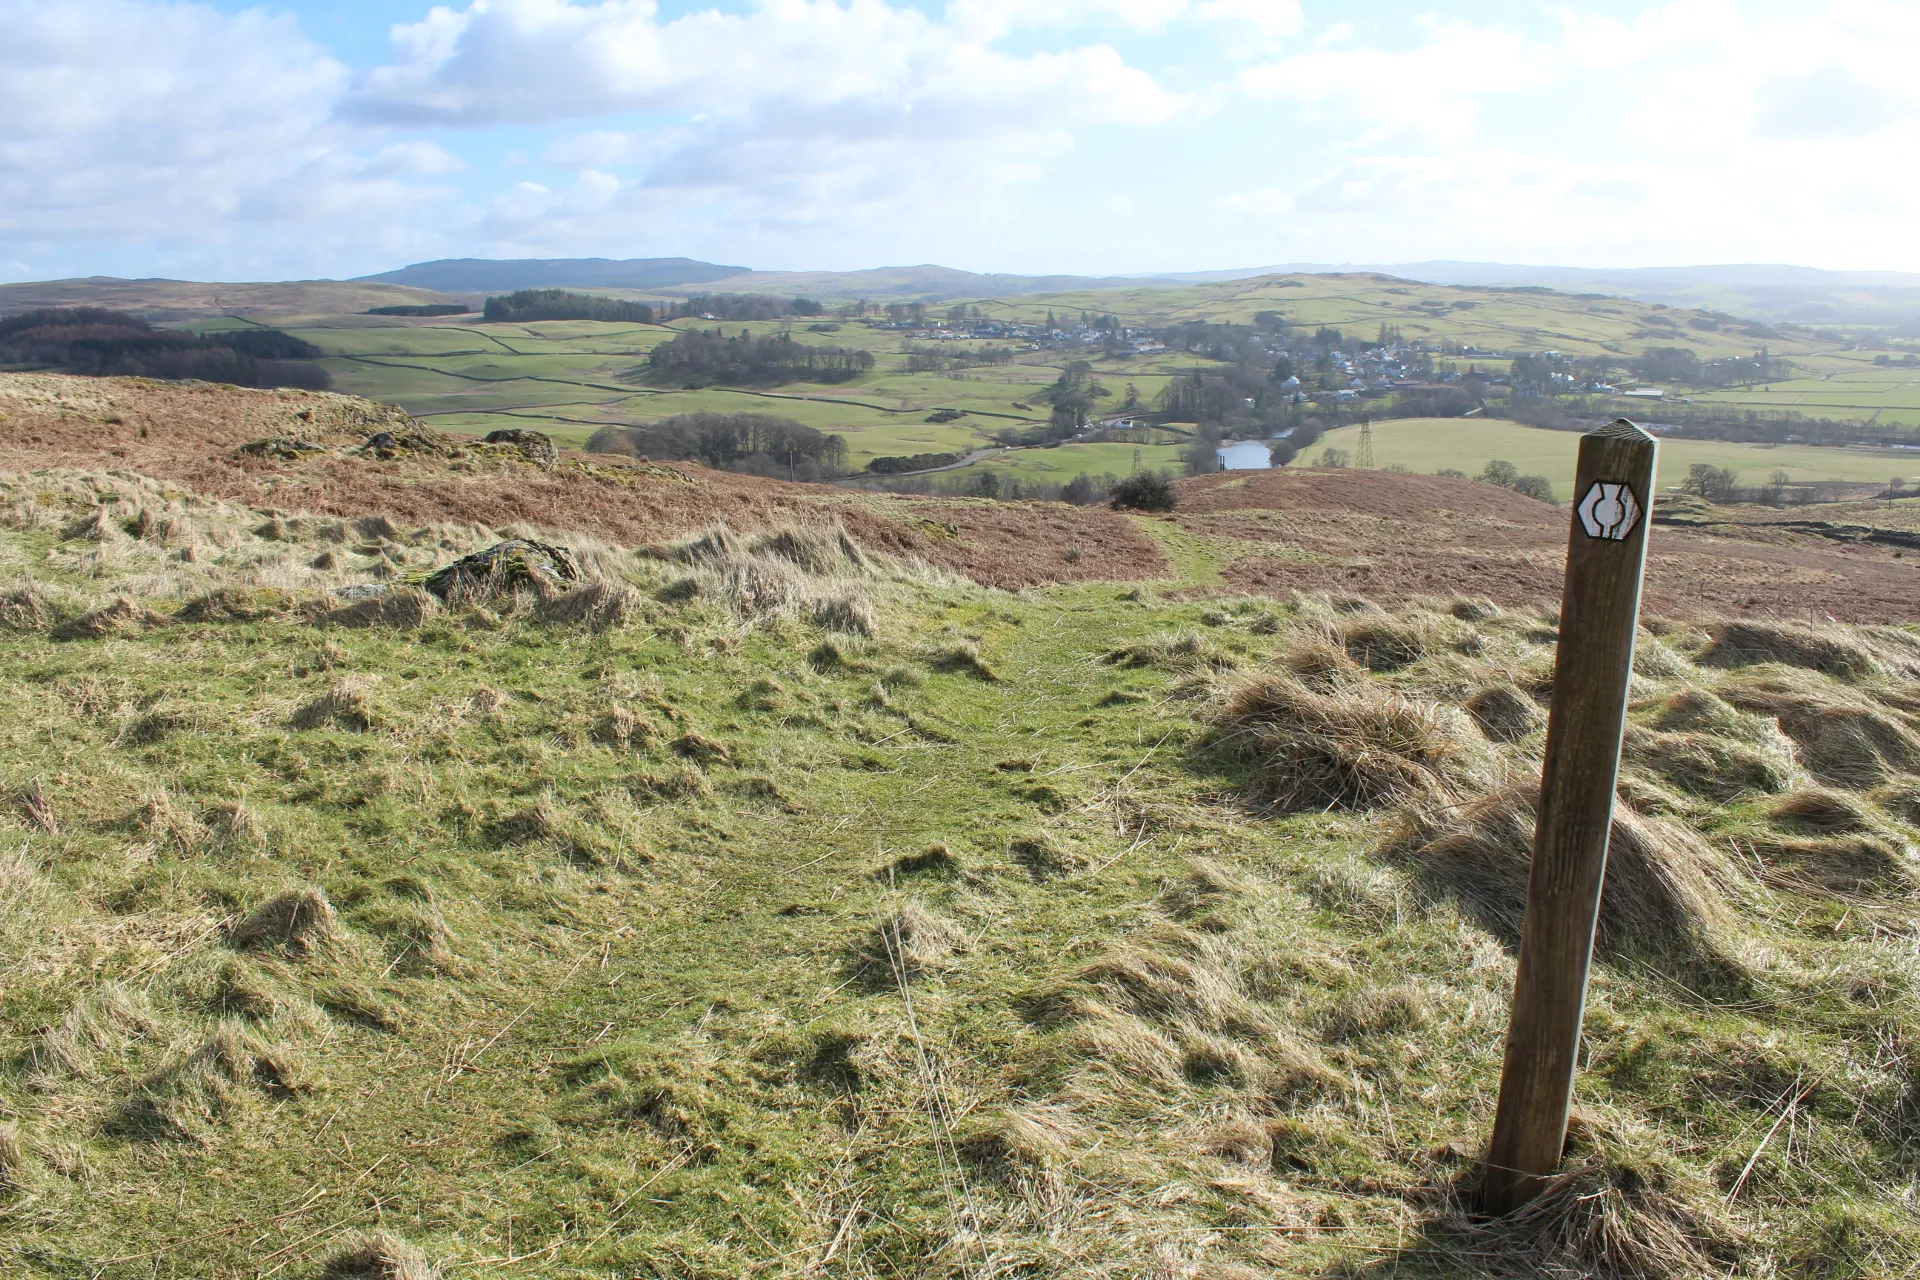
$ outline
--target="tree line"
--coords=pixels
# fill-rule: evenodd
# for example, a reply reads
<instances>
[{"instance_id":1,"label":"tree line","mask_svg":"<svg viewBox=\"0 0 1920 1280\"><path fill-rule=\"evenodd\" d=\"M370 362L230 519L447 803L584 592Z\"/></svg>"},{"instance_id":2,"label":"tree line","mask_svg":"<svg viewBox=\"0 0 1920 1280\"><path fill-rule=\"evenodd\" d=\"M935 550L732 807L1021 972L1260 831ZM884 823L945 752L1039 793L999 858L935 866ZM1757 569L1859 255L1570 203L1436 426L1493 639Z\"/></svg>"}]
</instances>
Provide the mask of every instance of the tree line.
<instances>
[{"instance_id":1,"label":"tree line","mask_svg":"<svg viewBox=\"0 0 1920 1280\"><path fill-rule=\"evenodd\" d=\"M596 431L585 446L588 452L623 455L654 461L693 461L714 469L805 481L835 479L846 472L847 448L842 436L824 433L788 418L762 414L698 412L627 426L605 426Z\"/></svg>"},{"instance_id":2,"label":"tree line","mask_svg":"<svg viewBox=\"0 0 1920 1280\"><path fill-rule=\"evenodd\" d=\"M876 361L870 351L797 342L785 333L757 337L745 330L732 337L717 329L709 331L687 330L653 348L638 375L648 381L677 383L683 386L724 385L774 385L796 381L835 383L849 381L872 369Z\"/></svg>"},{"instance_id":3,"label":"tree line","mask_svg":"<svg viewBox=\"0 0 1920 1280\"><path fill-rule=\"evenodd\" d=\"M197 334L191 331L159 329L136 317L101 307L37 309L0 320L0 363L50 366L65 372L90 376L140 376L171 380L193 379L239 386L320 389L331 385L327 371L313 362L324 354L320 347L278 330L253 328Z\"/></svg>"},{"instance_id":4,"label":"tree line","mask_svg":"<svg viewBox=\"0 0 1920 1280\"><path fill-rule=\"evenodd\" d=\"M801 297L786 298L751 294L704 294L662 306L558 289L532 289L487 298L483 314L487 322L573 321L578 320L649 324L693 317L730 321L776 320L794 316L814 318L825 313L822 303Z\"/></svg>"}]
</instances>

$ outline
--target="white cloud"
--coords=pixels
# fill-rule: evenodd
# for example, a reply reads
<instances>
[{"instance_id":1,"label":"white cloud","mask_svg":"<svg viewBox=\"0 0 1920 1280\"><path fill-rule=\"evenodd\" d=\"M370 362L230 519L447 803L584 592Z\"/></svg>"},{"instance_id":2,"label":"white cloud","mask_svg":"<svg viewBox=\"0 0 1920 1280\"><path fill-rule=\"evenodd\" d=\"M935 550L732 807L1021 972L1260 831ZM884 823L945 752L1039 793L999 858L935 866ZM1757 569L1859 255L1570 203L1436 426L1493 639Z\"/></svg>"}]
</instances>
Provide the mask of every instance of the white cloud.
<instances>
[{"instance_id":1,"label":"white cloud","mask_svg":"<svg viewBox=\"0 0 1920 1280\"><path fill-rule=\"evenodd\" d=\"M1872 266L1896 256L1915 266L1906 225L1920 196L1920 172L1888 160L1920 149L1920 92L1905 62L1920 42L1920 8L1871 0L1843 0L1825 9L1778 10L1720 0L1674 0L1627 17L1563 10L1557 31L1536 35L1505 26L1429 20L1407 48L1327 43L1244 70L1240 84L1250 96L1301 111L1325 146L1325 158L1292 182L1268 183L1224 200L1221 216L1261 220L1304 251L1378 261L1431 255L1583 263L1785 260Z\"/></svg>"},{"instance_id":2,"label":"white cloud","mask_svg":"<svg viewBox=\"0 0 1920 1280\"><path fill-rule=\"evenodd\" d=\"M352 118L385 124L475 127L601 118L616 113L664 114L670 122L636 129L583 131L548 148L549 162L606 169L621 176L618 191L568 190L536 205L515 194L496 202L486 218L487 233L516 244L547 242L596 226L604 242L661 212L663 192L710 203L725 221L783 227L880 215L961 192L972 203L1034 175L1036 163L1071 149L1078 127L1153 123L1185 105L1104 43L1010 55L978 37L999 21L986 5L963 6L951 26L881 0L766 0L741 15L702 10L665 22L650 3L575 4L557 0L476 0L465 9L436 8L424 21L395 30L398 58L368 76L347 105ZM1183 0L1122 0L1111 7L1141 22L1186 6Z\"/></svg>"},{"instance_id":3,"label":"white cloud","mask_svg":"<svg viewBox=\"0 0 1920 1280\"><path fill-rule=\"evenodd\" d=\"M370 142L330 123L349 76L343 65L304 38L293 21L252 11L230 16L194 4L154 5L122 0L67 0L59 5L0 0L0 217L0 244L29 259L56 252L61 244L144 245L169 253L290 233L281 248L319 238L389 237L415 200L420 176L447 172L456 162L431 142L409 142L366 154Z\"/></svg>"}]
</instances>

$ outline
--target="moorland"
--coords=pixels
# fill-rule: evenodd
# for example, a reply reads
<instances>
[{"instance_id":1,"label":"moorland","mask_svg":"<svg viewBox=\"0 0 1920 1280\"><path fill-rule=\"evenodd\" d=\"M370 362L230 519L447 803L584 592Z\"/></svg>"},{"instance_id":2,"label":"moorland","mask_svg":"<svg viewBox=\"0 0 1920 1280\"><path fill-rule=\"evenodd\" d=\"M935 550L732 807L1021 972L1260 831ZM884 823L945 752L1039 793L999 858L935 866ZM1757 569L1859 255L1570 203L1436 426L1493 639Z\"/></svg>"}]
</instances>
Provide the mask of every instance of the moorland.
<instances>
[{"instance_id":1,"label":"moorland","mask_svg":"<svg viewBox=\"0 0 1920 1280\"><path fill-rule=\"evenodd\" d=\"M1684 502L1657 529L1567 1172L1523 1220L1473 1216L1474 1160L1491 1119L1552 665L1565 510L1465 479L1320 467L1181 479L1173 513L864 492L440 431L389 405L328 392L0 374L1 752L0 1263L31 1276L1183 1276L1907 1276L1920 1261L1912 1156L1920 1114L1920 1008L1912 963L1920 880L1918 563L1892 542L1834 539L1775 508ZM1855 505L1891 529L1913 499Z\"/></svg>"}]
</instances>

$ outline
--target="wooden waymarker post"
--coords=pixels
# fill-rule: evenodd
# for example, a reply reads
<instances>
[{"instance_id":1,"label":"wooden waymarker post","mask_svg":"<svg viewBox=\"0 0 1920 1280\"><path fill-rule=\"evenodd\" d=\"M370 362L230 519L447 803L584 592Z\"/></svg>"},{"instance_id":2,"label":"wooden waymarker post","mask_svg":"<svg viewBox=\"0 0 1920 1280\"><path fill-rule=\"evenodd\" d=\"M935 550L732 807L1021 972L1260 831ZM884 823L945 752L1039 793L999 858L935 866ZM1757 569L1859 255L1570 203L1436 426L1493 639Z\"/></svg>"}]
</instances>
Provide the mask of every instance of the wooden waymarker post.
<instances>
[{"instance_id":1,"label":"wooden waymarker post","mask_svg":"<svg viewBox=\"0 0 1920 1280\"><path fill-rule=\"evenodd\" d=\"M1623 418L1580 438L1572 522L1534 848L1498 1108L1486 1165L1483 1204L1489 1213L1506 1214L1529 1200L1562 1161L1592 950L1606 862L1651 512L1657 441Z\"/></svg>"}]
</instances>

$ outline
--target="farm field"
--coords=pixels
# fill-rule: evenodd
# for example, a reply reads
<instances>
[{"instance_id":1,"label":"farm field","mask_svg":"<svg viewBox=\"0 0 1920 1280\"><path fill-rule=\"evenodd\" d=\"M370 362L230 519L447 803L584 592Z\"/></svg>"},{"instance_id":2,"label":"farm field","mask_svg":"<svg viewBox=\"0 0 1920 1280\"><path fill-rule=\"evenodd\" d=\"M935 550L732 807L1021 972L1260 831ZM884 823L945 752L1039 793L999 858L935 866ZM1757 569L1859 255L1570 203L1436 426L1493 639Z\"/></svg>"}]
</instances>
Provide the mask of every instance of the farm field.
<instances>
[{"instance_id":1,"label":"farm field","mask_svg":"<svg viewBox=\"0 0 1920 1280\"><path fill-rule=\"evenodd\" d=\"M786 322L727 323L760 335L787 327L799 341L865 347L880 361L873 373L844 384L686 390L627 381L652 347L679 328L712 326L694 319L654 325L576 322L489 325L471 316L411 320L254 307L245 315L199 319L196 328L278 322L330 353L324 364L341 390L394 403L446 430L481 434L503 427L533 427L578 446L598 428L699 411L772 412L845 437L855 467L877 456L970 450L990 443L995 430L1045 421L1047 407L1035 398L1060 373L1062 352L1021 352L1018 363L950 375L905 373L901 333L842 322L836 332L818 335ZM1423 285L1370 274L1271 277L1211 284L1103 289L971 300L988 317L1028 321L1089 311L1114 314L1130 325L1169 325L1184 321L1249 322L1261 311L1277 311L1296 329L1331 327L1370 338L1385 324L1413 337L1474 348L1454 362L1499 371L1506 363L1495 351L1554 348L1575 356L1630 357L1649 345L1682 346L1705 360L1749 353L1762 344L1795 362L1797 377L1767 390L1734 389L1695 399L1920 425L1920 374L1872 366L1871 357L1808 333L1762 335L1741 325L1635 302L1520 289L1476 289ZM1129 382L1148 405L1173 375L1208 362L1182 352L1095 362L1096 373L1113 394L1102 409L1118 406ZM1016 457L992 463L1027 478L1049 477L1058 461ZM1835 473L1852 478L1883 478L1876 466L1852 458ZM1824 474L1832 458L1781 463L1794 474ZM966 415L944 424L925 420L938 408ZM326 293L311 290L291 296L309 308ZM161 301L177 305L177 288Z\"/></svg>"},{"instance_id":2,"label":"farm field","mask_svg":"<svg viewBox=\"0 0 1920 1280\"><path fill-rule=\"evenodd\" d=\"M1019 449L981 459L963 470L969 472L986 470L1027 483L1060 484L1084 473L1093 476L1107 474L1122 477L1132 474L1137 449L1140 470L1179 470L1182 444L1144 445L1097 443L1067 443L1055 448Z\"/></svg>"},{"instance_id":3,"label":"farm field","mask_svg":"<svg viewBox=\"0 0 1920 1280\"><path fill-rule=\"evenodd\" d=\"M1564 502L1572 483L1579 435L1496 420L1427 418L1386 420L1373 423L1375 465L1382 468L1396 464L1424 474L1448 468L1477 474L1490 459L1505 459L1525 474L1545 475ZM1841 480L1876 483L1920 475L1920 454L1862 447L1838 448L1669 439L1660 442L1659 482L1663 488L1676 486L1695 462L1729 468L1740 474L1744 483L1757 484L1779 469L1795 480ZM1294 467L1311 465L1325 447L1355 451L1361 429L1356 426L1331 431L1294 461Z\"/></svg>"},{"instance_id":4,"label":"farm field","mask_svg":"<svg viewBox=\"0 0 1920 1280\"><path fill-rule=\"evenodd\" d=\"M726 330L766 334L786 329L800 342L872 349L880 364L874 373L842 385L790 384L767 388L665 389L622 379L644 364L647 352L682 328L712 326L691 320L651 326L590 322L479 325L467 317L411 322L344 316L325 324L289 327L288 331L327 350L325 365L339 390L399 405L441 429L480 434L504 427L535 427L565 444L582 445L598 427L696 412L758 412L790 417L814 428L844 435L856 467L877 456L970 450L989 443L994 430L1045 422L1048 406L1035 399L1059 374L1061 365L1036 352L1023 353L1021 363L971 369L959 375L905 372L899 334L850 323L827 335L775 322L727 323ZM1118 402L1130 381L1148 403L1177 369L1196 362L1183 357L1099 362L1095 368ZM966 416L946 424L925 421L937 409L956 409ZM203 329L241 326L244 320L215 320L194 326Z\"/></svg>"},{"instance_id":5,"label":"farm field","mask_svg":"<svg viewBox=\"0 0 1920 1280\"><path fill-rule=\"evenodd\" d=\"M1754 410L1793 410L1810 417L1857 418L1884 425L1920 426L1920 366L1874 366L1866 353L1854 352L1827 356L1820 363L1829 370L1824 376L1788 380L1751 387L1692 393L1695 402L1737 405Z\"/></svg>"}]
</instances>

